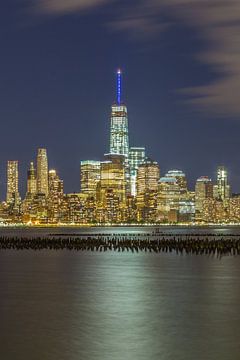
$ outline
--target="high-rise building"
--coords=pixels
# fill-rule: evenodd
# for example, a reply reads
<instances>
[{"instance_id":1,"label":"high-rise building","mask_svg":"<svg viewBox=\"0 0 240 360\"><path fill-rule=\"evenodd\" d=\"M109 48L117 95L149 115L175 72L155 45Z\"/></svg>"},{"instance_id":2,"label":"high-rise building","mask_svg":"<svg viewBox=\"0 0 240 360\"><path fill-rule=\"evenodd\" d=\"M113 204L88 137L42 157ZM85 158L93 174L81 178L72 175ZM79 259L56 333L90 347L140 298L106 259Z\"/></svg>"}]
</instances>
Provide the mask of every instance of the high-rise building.
<instances>
[{"instance_id":1,"label":"high-rise building","mask_svg":"<svg viewBox=\"0 0 240 360\"><path fill-rule=\"evenodd\" d=\"M179 185L181 193L186 193L187 191L187 184L186 175L180 170L170 170L166 173L165 177L168 178L172 178L176 179L176 180Z\"/></svg>"},{"instance_id":2,"label":"high-rise building","mask_svg":"<svg viewBox=\"0 0 240 360\"><path fill-rule=\"evenodd\" d=\"M126 185L125 170L124 163L125 159L123 155L113 154L105 154L106 161L101 162L100 175L100 181L97 187L97 217L99 222L110 222L112 223L121 222L123 215L124 208L126 207Z\"/></svg>"},{"instance_id":3,"label":"high-rise building","mask_svg":"<svg viewBox=\"0 0 240 360\"><path fill-rule=\"evenodd\" d=\"M122 101L122 73L120 69L117 71L116 102L112 105L111 110L110 136L110 154L116 154L124 156L124 161L126 184L126 190L127 194L130 194L130 181L129 158L129 143L128 122L128 118L127 109L126 105Z\"/></svg>"},{"instance_id":4,"label":"high-rise building","mask_svg":"<svg viewBox=\"0 0 240 360\"><path fill-rule=\"evenodd\" d=\"M100 195L101 202L106 190L113 190L118 196L121 203L125 203L126 199L126 181L125 176L124 159L124 155L112 154L106 154L105 157L106 161L101 162L100 173L100 187L99 185L101 196Z\"/></svg>"},{"instance_id":5,"label":"high-rise building","mask_svg":"<svg viewBox=\"0 0 240 360\"><path fill-rule=\"evenodd\" d=\"M225 167L223 166L219 166L217 170L217 184L215 193L215 197L216 197L221 200L225 200L230 198L230 187L228 184L228 173Z\"/></svg>"},{"instance_id":6,"label":"high-rise building","mask_svg":"<svg viewBox=\"0 0 240 360\"><path fill-rule=\"evenodd\" d=\"M169 219L169 215L171 211L171 216L173 216L173 212L175 212L175 216L177 220L177 218L179 209L179 205L181 193L180 186L176 178L172 177L165 177L167 176L160 178L159 182L158 195L158 205L159 219Z\"/></svg>"},{"instance_id":7,"label":"high-rise building","mask_svg":"<svg viewBox=\"0 0 240 360\"><path fill-rule=\"evenodd\" d=\"M146 157L144 163L140 164L137 171L137 195L136 199L137 209L137 220L140 221L154 222L156 217L157 203L158 182L160 177L160 171L158 163Z\"/></svg>"},{"instance_id":8,"label":"high-rise building","mask_svg":"<svg viewBox=\"0 0 240 360\"><path fill-rule=\"evenodd\" d=\"M129 150L129 145L128 124L128 120L127 109L126 105L122 101L122 74L121 70L118 70L117 75L117 93L116 102L112 105L111 112L110 140L110 154L117 154L124 155L128 160Z\"/></svg>"},{"instance_id":9,"label":"high-rise building","mask_svg":"<svg viewBox=\"0 0 240 360\"><path fill-rule=\"evenodd\" d=\"M144 162L145 163L140 164L137 171L137 195L143 194L144 193L150 190L158 190L158 183L160 176L160 169L158 163L148 158L146 158Z\"/></svg>"},{"instance_id":10,"label":"high-rise building","mask_svg":"<svg viewBox=\"0 0 240 360\"><path fill-rule=\"evenodd\" d=\"M63 198L63 180L61 180L57 174L56 170L53 169L49 171L49 176L48 201L48 218L51 222L55 222L59 221L59 220L61 213L60 209Z\"/></svg>"},{"instance_id":11,"label":"high-rise building","mask_svg":"<svg viewBox=\"0 0 240 360\"><path fill-rule=\"evenodd\" d=\"M195 205L196 215L198 218L198 213L200 213L201 215L203 208L203 201L208 198L213 198L213 184L211 179L206 176L202 176L198 179L197 179L195 187Z\"/></svg>"},{"instance_id":12,"label":"high-rise building","mask_svg":"<svg viewBox=\"0 0 240 360\"><path fill-rule=\"evenodd\" d=\"M37 193L46 195L47 197L48 193L48 165L47 150L42 148L40 148L39 150L38 148L37 163Z\"/></svg>"},{"instance_id":13,"label":"high-rise building","mask_svg":"<svg viewBox=\"0 0 240 360\"><path fill-rule=\"evenodd\" d=\"M6 199L7 203L12 204L17 204L20 200L18 185L19 178L18 177L18 161L8 161L7 166L7 194Z\"/></svg>"},{"instance_id":14,"label":"high-rise building","mask_svg":"<svg viewBox=\"0 0 240 360\"><path fill-rule=\"evenodd\" d=\"M131 147L129 151L129 161L130 173L131 193L132 196L136 196L137 192L137 171L140 164L144 163L145 157L145 147Z\"/></svg>"},{"instance_id":15,"label":"high-rise building","mask_svg":"<svg viewBox=\"0 0 240 360\"><path fill-rule=\"evenodd\" d=\"M97 185L100 179L100 161L87 160L85 161L81 161L80 173L81 191L82 193L91 195L95 196L96 195Z\"/></svg>"},{"instance_id":16,"label":"high-rise building","mask_svg":"<svg viewBox=\"0 0 240 360\"><path fill-rule=\"evenodd\" d=\"M30 164L30 167L27 173L27 194L33 196L31 195L35 195L37 191L37 184L36 171L34 167L34 163L32 161Z\"/></svg>"}]
</instances>

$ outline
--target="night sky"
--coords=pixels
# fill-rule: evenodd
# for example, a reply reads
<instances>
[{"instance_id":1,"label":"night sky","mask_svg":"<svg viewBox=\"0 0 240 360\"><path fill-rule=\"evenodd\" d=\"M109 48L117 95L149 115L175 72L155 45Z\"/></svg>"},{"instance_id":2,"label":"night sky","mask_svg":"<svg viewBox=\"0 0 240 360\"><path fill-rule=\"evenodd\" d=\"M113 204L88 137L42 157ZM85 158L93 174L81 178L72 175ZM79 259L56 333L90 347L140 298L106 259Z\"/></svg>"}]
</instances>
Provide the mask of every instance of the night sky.
<instances>
[{"instance_id":1,"label":"night sky","mask_svg":"<svg viewBox=\"0 0 240 360\"><path fill-rule=\"evenodd\" d=\"M115 97L115 72L119 66L123 71L123 98L128 107L130 139L130 146L145 146L148 156L159 162L162 177L170 168L182 169L186 174L192 190L197 177L207 175L215 179L216 166L225 165L228 169L233 191L240 192L240 162L239 158L240 132L240 2L232 0L126 0L1 0L0 21L0 109L1 131L0 174L0 195L3 200L6 190L6 160L19 160L20 189L23 196L26 189L26 172L30 161L35 160L38 147L47 147L50 168L56 168L65 185L65 192L79 191L80 161L88 159L102 159L109 147L110 109Z\"/></svg>"}]
</instances>

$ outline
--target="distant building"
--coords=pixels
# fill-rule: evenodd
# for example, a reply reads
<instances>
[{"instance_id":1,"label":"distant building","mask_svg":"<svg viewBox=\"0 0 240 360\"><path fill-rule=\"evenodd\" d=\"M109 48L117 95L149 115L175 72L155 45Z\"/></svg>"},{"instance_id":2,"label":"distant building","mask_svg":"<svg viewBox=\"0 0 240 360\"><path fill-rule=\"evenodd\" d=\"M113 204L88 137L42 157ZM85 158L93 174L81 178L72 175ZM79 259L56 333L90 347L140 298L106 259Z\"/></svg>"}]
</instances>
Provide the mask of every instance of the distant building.
<instances>
[{"instance_id":1,"label":"distant building","mask_svg":"<svg viewBox=\"0 0 240 360\"><path fill-rule=\"evenodd\" d=\"M115 103L112 105L111 110L110 133L110 149L109 154L124 155L124 161L126 184L126 190L129 195L130 193L130 181L129 158L129 141L128 120L128 116L127 109L126 105L122 101L122 74L121 70L118 70L117 74L116 99Z\"/></svg>"},{"instance_id":2,"label":"distant building","mask_svg":"<svg viewBox=\"0 0 240 360\"><path fill-rule=\"evenodd\" d=\"M97 194L98 212L98 218L99 222L111 222L115 223L121 221L123 208L126 207L126 184L125 169L124 164L125 158L123 155L113 154L106 154L105 157L106 161L101 162L100 171L100 181L98 184Z\"/></svg>"},{"instance_id":3,"label":"distant building","mask_svg":"<svg viewBox=\"0 0 240 360\"><path fill-rule=\"evenodd\" d=\"M44 194L46 197L48 194L48 165L47 150L42 148L40 148L39 150L38 148L37 161L37 193L42 194Z\"/></svg>"},{"instance_id":4,"label":"distant building","mask_svg":"<svg viewBox=\"0 0 240 360\"><path fill-rule=\"evenodd\" d=\"M156 218L157 203L158 183L160 176L160 169L158 163L146 157L144 163L140 164L137 171L137 210L138 216L137 214L138 221L154 222Z\"/></svg>"},{"instance_id":5,"label":"distant building","mask_svg":"<svg viewBox=\"0 0 240 360\"><path fill-rule=\"evenodd\" d=\"M204 200L209 198L213 198L213 184L211 179L206 176L201 176L203 177L198 178L196 182L195 189L195 205L196 215L196 219L200 220L203 208L203 202Z\"/></svg>"},{"instance_id":6,"label":"distant building","mask_svg":"<svg viewBox=\"0 0 240 360\"><path fill-rule=\"evenodd\" d=\"M6 200L8 204L13 204L17 205L20 201L20 198L18 185L19 181L18 168L18 161L8 161L7 166L7 191Z\"/></svg>"},{"instance_id":7,"label":"distant building","mask_svg":"<svg viewBox=\"0 0 240 360\"><path fill-rule=\"evenodd\" d=\"M187 191L187 182L185 173L184 173L180 170L170 170L166 173L165 177L168 178L174 178L178 184L180 188L181 193L186 193Z\"/></svg>"},{"instance_id":8,"label":"distant building","mask_svg":"<svg viewBox=\"0 0 240 360\"><path fill-rule=\"evenodd\" d=\"M157 204L158 216L158 220L161 221L166 220L170 222L176 222L178 218L179 205L181 194L180 186L175 177L169 177L165 176L165 177L160 178L158 188L158 200Z\"/></svg>"},{"instance_id":9,"label":"distant building","mask_svg":"<svg viewBox=\"0 0 240 360\"><path fill-rule=\"evenodd\" d=\"M131 147L129 153L129 161L130 173L131 193L132 196L136 196L137 194L137 171L140 164L144 163L145 157L145 147Z\"/></svg>"},{"instance_id":10,"label":"distant building","mask_svg":"<svg viewBox=\"0 0 240 360\"><path fill-rule=\"evenodd\" d=\"M159 166L157 162L150 159L151 158L146 158L144 162L145 163L140 164L138 168L137 175L137 196L146 192L146 191L153 190L157 191L158 189L158 183L160 176L160 170Z\"/></svg>"},{"instance_id":11,"label":"distant building","mask_svg":"<svg viewBox=\"0 0 240 360\"><path fill-rule=\"evenodd\" d=\"M222 200L225 200L230 198L230 187L228 183L228 173L225 167L223 166L219 166L217 170L217 184L215 188L215 197Z\"/></svg>"},{"instance_id":12,"label":"distant building","mask_svg":"<svg viewBox=\"0 0 240 360\"><path fill-rule=\"evenodd\" d=\"M49 171L49 185L48 190L49 188L48 195L48 220L51 222L57 222L60 220L61 216L61 208L63 197L63 180L61 180L57 174L56 169L55 171L54 169Z\"/></svg>"},{"instance_id":13,"label":"distant building","mask_svg":"<svg viewBox=\"0 0 240 360\"><path fill-rule=\"evenodd\" d=\"M30 167L27 173L27 194L31 195L32 196L36 194L37 190L37 184L36 171L34 167L34 163L32 161L30 164Z\"/></svg>"},{"instance_id":14,"label":"distant building","mask_svg":"<svg viewBox=\"0 0 240 360\"><path fill-rule=\"evenodd\" d=\"M128 124L128 120L127 109L126 105L122 101L122 74L121 70L118 70L117 75L117 91L116 102L112 105L111 114L110 142L110 154L117 154L124 155L128 160L129 150L129 143Z\"/></svg>"},{"instance_id":15,"label":"distant building","mask_svg":"<svg viewBox=\"0 0 240 360\"><path fill-rule=\"evenodd\" d=\"M100 161L87 160L85 161L81 161L80 172L80 174L81 192L85 194L96 196L97 185L100 180Z\"/></svg>"},{"instance_id":16,"label":"distant building","mask_svg":"<svg viewBox=\"0 0 240 360\"><path fill-rule=\"evenodd\" d=\"M228 202L225 202L220 199L208 198L203 201L202 220L207 223L224 223L229 222L229 206Z\"/></svg>"}]
</instances>

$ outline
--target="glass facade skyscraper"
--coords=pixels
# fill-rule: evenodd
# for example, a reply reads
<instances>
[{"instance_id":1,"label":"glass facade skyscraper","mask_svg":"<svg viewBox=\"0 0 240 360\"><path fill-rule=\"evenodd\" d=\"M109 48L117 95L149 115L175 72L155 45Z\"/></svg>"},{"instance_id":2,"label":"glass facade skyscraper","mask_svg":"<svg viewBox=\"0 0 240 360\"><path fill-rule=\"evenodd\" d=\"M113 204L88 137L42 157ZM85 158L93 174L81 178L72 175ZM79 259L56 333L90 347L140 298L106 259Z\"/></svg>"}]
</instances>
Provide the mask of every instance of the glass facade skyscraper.
<instances>
[{"instance_id":1,"label":"glass facade skyscraper","mask_svg":"<svg viewBox=\"0 0 240 360\"><path fill-rule=\"evenodd\" d=\"M117 75L117 93L116 102L112 105L111 112L110 138L110 154L115 154L124 155L128 160L129 150L129 143L128 122L128 118L127 109L126 105L122 103L121 94L122 96L122 90L121 86L122 80L122 75L121 70L118 70Z\"/></svg>"},{"instance_id":2,"label":"glass facade skyscraper","mask_svg":"<svg viewBox=\"0 0 240 360\"><path fill-rule=\"evenodd\" d=\"M230 196L230 187L228 184L228 173L225 167L223 166L219 166L217 170L217 197L222 200L228 199Z\"/></svg>"},{"instance_id":3,"label":"glass facade skyscraper","mask_svg":"<svg viewBox=\"0 0 240 360\"><path fill-rule=\"evenodd\" d=\"M32 161L30 164L30 167L27 173L27 194L30 195L35 195L37 191L37 186L36 171L34 167L34 163Z\"/></svg>"},{"instance_id":4,"label":"glass facade skyscraper","mask_svg":"<svg viewBox=\"0 0 240 360\"><path fill-rule=\"evenodd\" d=\"M100 161L88 160L84 161L81 161L80 173L81 181L81 192L90 195L96 195L97 183L99 182L100 178Z\"/></svg>"},{"instance_id":5,"label":"glass facade skyscraper","mask_svg":"<svg viewBox=\"0 0 240 360\"><path fill-rule=\"evenodd\" d=\"M40 194L48 195L48 164L47 151L46 149L40 148L39 150L38 148L37 163L37 192Z\"/></svg>"},{"instance_id":6,"label":"glass facade skyscraper","mask_svg":"<svg viewBox=\"0 0 240 360\"><path fill-rule=\"evenodd\" d=\"M129 161L130 173L131 193L132 196L136 196L137 192L137 171L140 164L144 163L145 157L145 147L131 147L129 153Z\"/></svg>"},{"instance_id":7,"label":"glass facade skyscraper","mask_svg":"<svg viewBox=\"0 0 240 360\"><path fill-rule=\"evenodd\" d=\"M129 158L129 143L128 120L128 116L127 109L126 105L122 101L122 74L121 70L117 70L116 95L116 102L112 105L111 110L110 135L110 149L109 153L114 154L123 155L125 159L124 163L125 165L126 189L126 191L129 195L130 191L130 181Z\"/></svg>"}]
</instances>

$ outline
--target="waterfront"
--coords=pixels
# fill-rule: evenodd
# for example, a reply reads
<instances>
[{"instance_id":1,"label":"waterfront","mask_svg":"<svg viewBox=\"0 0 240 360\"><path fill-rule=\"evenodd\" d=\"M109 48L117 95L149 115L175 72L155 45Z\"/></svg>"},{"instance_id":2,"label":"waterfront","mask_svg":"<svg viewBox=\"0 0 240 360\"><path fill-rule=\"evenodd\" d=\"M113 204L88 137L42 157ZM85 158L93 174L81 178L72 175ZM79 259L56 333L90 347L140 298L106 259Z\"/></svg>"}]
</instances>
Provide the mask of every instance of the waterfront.
<instances>
[{"instance_id":1,"label":"waterfront","mask_svg":"<svg viewBox=\"0 0 240 360\"><path fill-rule=\"evenodd\" d=\"M224 257L220 259L206 256L176 256L175 254L94 252L44 251L38 252L24 251L0 251L0 311L1 321L0 326L1 340L0 357L6 360L58 359L115 360L125 359L138 360L203 359L238 360L240 348L239 342L240 318L239 312L240 294L239 280L240 274L239 257ZM31 229L31 232L45 232L49 233L49 229ZM79 230L65 229L66 232Z\"/></svg>"}]
</instances>

